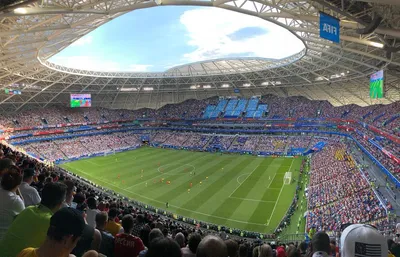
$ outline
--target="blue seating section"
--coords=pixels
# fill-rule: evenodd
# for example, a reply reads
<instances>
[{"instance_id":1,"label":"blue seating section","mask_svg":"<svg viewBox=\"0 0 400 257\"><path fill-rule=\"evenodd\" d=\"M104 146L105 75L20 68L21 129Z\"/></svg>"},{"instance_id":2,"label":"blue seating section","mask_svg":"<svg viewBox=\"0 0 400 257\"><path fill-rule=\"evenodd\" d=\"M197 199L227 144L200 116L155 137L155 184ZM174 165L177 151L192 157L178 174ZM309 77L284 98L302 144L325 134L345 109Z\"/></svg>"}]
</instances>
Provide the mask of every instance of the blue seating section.
<instances>
[{"instance_id":1,"label":"blue seating section","mask_svg":"<svg viewBox=\"0 0 400 257\"><path fill-rule=\"evenodd\" d=\"M208 105L204 112L203 118L217 118L222 116L222 112L224 118L237 118L241 117L245 111L244 117L249 118L258 118L263 117L269 106L265 104L259 104L259 99L253 96L250 100L246 99L222 99L218 102L217 106L213 105Z\"/></svg>"},{"instance_id":2,"label":"blue seating section","mask_svg":"<svg viewBox=\"0 0 400 257\"><path fill-rule=\"evenodd\" d=\"M261 118L266 111L267 111L268 107L266 104L260 104L255 112L254 117L255 118Z\"/></svg>"},{"instance_id":3,"label":"blue seating section","mask_svg":"<svg viewBox=\"0 0 400 257\"><path fill-rule=\"evenodd\" d=\"M235 111L238 111L243 112L246 108L247 103L247 99L243 99L239 100L239 101L235 109Z\"/></svg>"},{"instance_id":4,"label":"blue seating section","mask_svg":"<svg viewBox=\"0 0 400 257\"><path fill-rule=\"evenodd\" d=\"M246 109L246 111L253 111L257 110L257 108L259 100L258 98L252 98L251 100L250 98L248 105Z\"/></svg>"},{"instance_id":5,"label":"blue seating section","mask_svg":"<svg viewBox=\"0 0 400 257\"><path fill-rule=\"evenodd\" d=\"M210 118L218 118L220 114L225 108L227 104L228 101L225 99L221 99L223 100L220 100L214 111L210 114Z\"/></svg>"},{"instance_id":6,"label":"blue seating section","mask_svg":"<svg viewBox=\"0 0 400 257\"><path fill-rule=\"evenodd\" d=\"M234 110L238 102L238 100L236 99L230 99L227 105L226 104L225 112L229 112Z\"/></svg>"},{"instance_id":7,"label":"blue seating section","mask_svg":"<svg viewBox=\"0 0 400 257\"><path fill-rule=\"evenodd\" d=\"M204 115L203 113L203 118L210 118L211 115L214 110L215 110L216 106L214 105L208 105L205 110Z\"/></svg>"},{"instance_id":8,"label":"blue seating section","mask_svg":"<svg viewBox=\"0 0 400 257\"><path fill-rule=\"evenodd\" d=\"M249 110L248 112L247 110L245 117L248 118L254 118L254 116L256 112L256 110Z\"/></svg>"},{"instance_id":9,"label":"blue seating section","mask_svg":"<svg viewBox=\"0 0 400 257\"><path fill-rule=\"evenodd\" d=\"M224 115L225 118L237 118L241 116L242 112L243 111L237 110L233 110L231 111L225 112Z\"/></svg>"}]
</instances>

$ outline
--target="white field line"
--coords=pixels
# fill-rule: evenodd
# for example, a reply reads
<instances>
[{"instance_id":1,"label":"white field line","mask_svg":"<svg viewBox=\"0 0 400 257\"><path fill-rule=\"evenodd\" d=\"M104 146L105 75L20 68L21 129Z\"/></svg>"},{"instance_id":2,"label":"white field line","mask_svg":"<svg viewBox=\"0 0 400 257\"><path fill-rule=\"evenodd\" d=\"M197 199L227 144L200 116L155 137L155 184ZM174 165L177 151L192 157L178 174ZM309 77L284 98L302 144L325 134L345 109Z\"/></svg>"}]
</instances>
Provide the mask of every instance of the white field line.
<instances>
[{"instance_id":1,"label":"white field line","mask_svg":"<svg viewBox=\"0 0 400 257\"><path fill-rule=\"evenodd\" d=\"M246 173L239 175L237 179L238 184L239 183L239 188L240 186L248 177L249 177L251 173ZM244 198L234 197L230 196L234 194L233 193L228 197L231 198L246 200L250 201L267 202L275 202L273 201L268 201L252 199ZM241 183L239 181L239 178L245 175L248 175L245 180ZM269 188L277 173L278 172L276 172L273 177L270 181L268 186L266 187ZM235 190L236 191L237 187Z\"/></svg>"},{"instance_id":2,"label":"white field line","mask_svg":"<svg viewBox=\"0 0 400 257\"><path fill-rule=\"evenodd\" d=\"M260 223L256 223L231 219L225 217L217 216L200 212L195 211L170 204L169 206L173 207L176 209L188 211L190 212L208 217L218 218L222 220L225 220L238 223L256 225L265 227L267 225ZM111 186L127 192L131 194L136 195L145 199L159 203L164 204L164 202L159 201L134 192L132 192L124 188L119 187L104 180L100 178L95 178L95 179L100 181ZM79 171L91 177L95 177L94 176L87 173L76 168L71 168Z\"/></svg>"},{"instance_id":3,"label":"white field line","mask_svg":"<svg viewBox=\"0 0 400 257\"><path fill-rule=\"evenodd\" d=\"M239 175L237 178L237 182L238 184L242 184L243 182L241 183L240 181L239 183L239 178L245 175L249 175L251 173L246 173Z\"/></svg>"},{"instance_id":4,"label":"white field line","mask_svg":"<svg viewBox=\"0 0 400 257\"><path fill-rule=\"evenodd\" d=\"M267 227L270 223L270 221L273 216L274 213L276 208L279 201L279 199L283 190L284 186L284 184L283 184L280 190L280 192L277 199L273 209L267 223ZM294 161L294 159L292 159L292 161L288 171L290 171L293 163Z\"/></svg>"},{"instance_id":5,"label":"white field line","mask_svg":"<svg viewBox=\"0 0 400 257\"><path fill-rule=\"evenodd\" d=\"M271 201L259 200L255 199L243 198L235 197L231 197L229 198L242 200L246 201L261 202L271 203L275 203L275 201Z\"/></svg>"},{"instance_id":6,"label":"white field line","mask_svg":"<svg viewBox=\"0 0 400 257\"><path fill-rule=\"evenodd\" d=\"M230 197L234 194L241 185L247 180L260 165L260 164L256 166L250 173L243 182L238 185L235 189L229 196Z\"/></svg>"}]
</instances>

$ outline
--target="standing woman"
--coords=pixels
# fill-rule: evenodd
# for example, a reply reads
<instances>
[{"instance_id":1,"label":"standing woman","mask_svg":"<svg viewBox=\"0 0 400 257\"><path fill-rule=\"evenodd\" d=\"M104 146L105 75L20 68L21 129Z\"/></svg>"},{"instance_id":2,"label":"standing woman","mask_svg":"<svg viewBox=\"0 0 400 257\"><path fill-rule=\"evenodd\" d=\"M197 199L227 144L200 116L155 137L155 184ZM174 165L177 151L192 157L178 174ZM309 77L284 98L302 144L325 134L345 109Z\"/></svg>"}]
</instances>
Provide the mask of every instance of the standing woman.
<instances>
[{"instance_id":1,"label":"standing woman","mask_svg":"<svg viewBox=\"0 0 400 257\"><path fill-rule=\"evenodd\" d=\"M17 166L12 165L8 170L3 173L1 181L0 194L0 242L1 240L11 224L13 220L21 211L25 209L24 203L20 196L17 193L18 187L22 181L22 174Z\"/></svg>"}]
</instances>

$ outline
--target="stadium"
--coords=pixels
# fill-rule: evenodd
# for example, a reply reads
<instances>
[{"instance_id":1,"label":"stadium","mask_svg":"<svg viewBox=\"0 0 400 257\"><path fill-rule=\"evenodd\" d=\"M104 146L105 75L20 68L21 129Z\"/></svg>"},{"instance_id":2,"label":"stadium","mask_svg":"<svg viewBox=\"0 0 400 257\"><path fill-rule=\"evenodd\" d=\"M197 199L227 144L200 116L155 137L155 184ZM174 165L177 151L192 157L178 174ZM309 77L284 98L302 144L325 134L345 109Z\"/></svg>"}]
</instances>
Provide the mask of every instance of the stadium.
<instances>
[{"instance_id":1,"label":"stadium","mask_svg":"<svg viewBox=\"0 0 400 257\"><path fill-rule=\"evenodd\" d=\"M400 42L400 3L396 0L214 0L169 0L147 1L117 0L0 0L0 140L0 257L61 256L178 256L224 257L271 256L400 256L399 188L400 178ZM140 64L99 58L145 56ZM113 36L99 36L107 28L124 35L118 45L113 45ZM138 31L145 33L135 44L122 43ZM170 25L179 32L172 35L165 27L174 18L182 23ZM96 58L89 62L85 58L97 47ZM192 49L176 60L177 49ZM156 37L147 37L154 29ZM177 11L178 18L170 16Z\"/></svg>"}]
</instances>

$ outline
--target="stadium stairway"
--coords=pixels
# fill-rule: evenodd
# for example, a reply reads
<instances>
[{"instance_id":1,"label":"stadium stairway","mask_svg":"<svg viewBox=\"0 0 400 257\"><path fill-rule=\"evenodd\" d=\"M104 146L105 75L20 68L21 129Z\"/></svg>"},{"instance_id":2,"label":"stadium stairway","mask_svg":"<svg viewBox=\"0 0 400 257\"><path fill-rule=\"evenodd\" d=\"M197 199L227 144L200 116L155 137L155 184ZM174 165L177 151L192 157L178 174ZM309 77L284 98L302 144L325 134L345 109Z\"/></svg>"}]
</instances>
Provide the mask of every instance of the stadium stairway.
<instances>
[{"instance_id":1,"label":"stadium stairway","mask_svg":"<svg viewBox=\"0 0 400 257\"><path fill-rule=\"evenodd\" d=\"M285 147L283 153L286 155L289 149L290 145L290 140L285 140Z\"/></svg>"},{"instance_id":2,"label":"stadium stairway","mask_svg":"<svg viewBox=\"0 0 400 257\"><path fill-rule=\"evenodd\" d=\"M61 148L59 145L54 142L52 143L56 145L58 150L64 155L64 157L68 159L69 157Z\"/></svg>"},{"instance_id":3,"label":"stadium stairway","mask_svg":"<svg viewBox=\"0 0 400 257\"><path fill-rule=\"evenodd\" d=\"M36 154L38 156L43 157L40 151L33 145L31 145L32 149L34 150L34 154Z\"/></svg>"},{"instance_id":4,"label":"stadium stairway","mask_svg":"<svg viewBox=\"0 0 400 257\"><path fill-rule=\"evenodd\" d=\"M210 136L209 139L205 145L204 143L203 149L207 149L210 143L211 141L212 143L212 141L214 137L215 136Z\"/></svg>"},{"instance_id":5,"label":"stadium stairway","mask_svg":"<svg viewBox=\"0 0 400 257\"><path fill-rule=\"evenodd\" d=\"M311 145L315 136L313 134L310 139L306 149L308 149L306 150L311 149L309 148L313 146Z\"/></svg>"},{"instance_id":6,"label":"stadium stairway","mask_svg":"<svg viewBox=\"0 0 400 257\"><path fill-rule=\"evenodd\" d=\"M83 144L79 139L78 142L82 147L83 148L87 150L88 152L94 154L88 149L90 148L87 148L85 144Z\"/></svg>"},{"instance_id":7,"label":"stadium stairway","mask_svg":"<svg viewBox=\"0 0 400 257\"><path fill-rule=\"evenodd\" d=\"M387 113L385 112L384 112L380 114L373 119L372 122L376 122L377 121Z\"/></svg>"},{"instance_id":8,"label":"stadium stairway","mask_svg":"<svg viewBox=\"0 0 400 257\"><path fill-rule=\"evenodd\" d=\"M164 135L164 137L162 137L163 135L160 134L162 133L156 133L152 140L152 141L162 144L167 141L167 139L173 135L174 134L168 134Z\"/></svg>"},{"instance_id":9,"label":"stadium stairway","mask_svg":"<svg viewBox=\"0 0 400 257\"><path fill-rule=\"evenodd\" d=\"M238 135L235 135L234 139L233 139L227 148L227 149L231 149L230 148L233 144L234 141L235 143L238 137Z\"/></svg>"},{"instance_id":10,"label":"stadium stairway","mask_svg":"<svg viewBox=\"0 0 400 257\"><path fill-rule=\"evenodd\" d=\"M190 136L191 135L187 135L184 141L182 141L181 145L185 145L185 143L189 140Z\"/></svg>"},{"instance_id":11,"label":"stadium stairway","mask_svg":"<svg viewBox=\"0 0 400 257\"><path fill-rule=\"evenodd\" d=\"M392 117L385 121L383 125L386 126L391 123L398 118L400 118L400 114L395 114L397 115L393 115Z\"/></svg>"}]
</instances>

